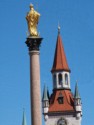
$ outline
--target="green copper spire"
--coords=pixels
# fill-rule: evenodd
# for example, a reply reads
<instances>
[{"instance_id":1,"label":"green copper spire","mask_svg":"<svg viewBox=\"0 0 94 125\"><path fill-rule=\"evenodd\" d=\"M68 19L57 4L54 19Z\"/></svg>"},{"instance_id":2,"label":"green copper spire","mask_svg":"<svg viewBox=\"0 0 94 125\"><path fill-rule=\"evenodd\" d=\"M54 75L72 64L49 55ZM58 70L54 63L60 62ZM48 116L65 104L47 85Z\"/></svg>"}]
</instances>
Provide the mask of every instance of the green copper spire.
<instances>
[{"instance_id":1,"label":"green copper spire","mask_svg":"<svg viewBox=\"0 0 94 125\"><path fill-rule=\"evenodd\" d=\"M78 89L78 85L76 81L75 91L74 98L80 98L79 92Z\"/></svg>"},{"instance_id":2,"label":"green copper spire","mask_svg":"<svg viewBox=\"0 0 94 125\"><path fill-rule=\"evenodd\" d=\"M48 97L48 91L46 86L44 86L43 96L42 100L44 101L49 100Z\"/></svg>"},{"instance_id":3,"label":"green copper spire","mask_svg":"<svg viewBox=\"0 0 94 125\"><path fill-rule=\"evenodd\" d=\"M27 125L26 121L26 117L24 109L23 112L23 116L22 125Z\"/></svg>"}]
</instances>

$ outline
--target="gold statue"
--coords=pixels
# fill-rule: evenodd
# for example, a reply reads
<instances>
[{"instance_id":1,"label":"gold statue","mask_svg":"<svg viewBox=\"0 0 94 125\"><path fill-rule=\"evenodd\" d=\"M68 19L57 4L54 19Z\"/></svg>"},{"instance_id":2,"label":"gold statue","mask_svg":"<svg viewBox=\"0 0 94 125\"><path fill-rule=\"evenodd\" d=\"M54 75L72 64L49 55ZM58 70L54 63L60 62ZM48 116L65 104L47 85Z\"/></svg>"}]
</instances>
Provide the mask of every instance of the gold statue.
<instances>
[{"instance_id":1,"label":"gold statue","mask_svg":"<svg viewBox=\"0 0 94 125\"><path fill-rule=\"evenodd\" d=\"M30 4L30 10L26 17L26 18L28 25L28 29L31 37L32 36L39 36L38 31L37 33L37 28L38 22L40 15L37 11L35 11L33 6L34 5Z\"/></svg>"}]
</instances>

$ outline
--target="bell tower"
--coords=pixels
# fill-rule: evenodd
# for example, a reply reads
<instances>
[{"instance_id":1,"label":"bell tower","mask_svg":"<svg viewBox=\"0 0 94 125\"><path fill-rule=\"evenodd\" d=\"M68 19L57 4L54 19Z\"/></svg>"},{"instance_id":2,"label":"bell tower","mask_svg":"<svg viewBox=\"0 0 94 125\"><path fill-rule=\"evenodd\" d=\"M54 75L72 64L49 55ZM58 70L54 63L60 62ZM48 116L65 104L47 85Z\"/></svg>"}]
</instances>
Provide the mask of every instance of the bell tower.
<instances>
[{"instance_id":1,"label":"bell tower","mask_svg":"<svg viewBox=\"0 0 94 125\"><path fill-rule=\"evenodd\" d=\"M70 69L69 69L66 57L64 50L63 43L62 45L62 40L60 34L60 27L58 27L58 34L56 46L54 60L52 70L51 69L53 80L53 89L70 89Z\"/></svg>"},{"instance_id":2,"label":"bell tower","mask_svg":"<svg viewBox=\"0 0 94 125\"><path fill-rule=\"evenodd\" d=\"M78 91L78 87L76 83L75 91L74 95L72 94L70 84L70 72L71 72L68 65L66 57L64 50L64 48L61 37L60 32L60 27L58 27L58 33L56 45L54 59L52 69L51 71L52 75L53 83L53 90L52 94L48 96L47 88L44 88L43 99L42 99L44 120L45 120L45 125L81 125L82 113L82 105L80 96Z\"/></svg>"}]
</instances>

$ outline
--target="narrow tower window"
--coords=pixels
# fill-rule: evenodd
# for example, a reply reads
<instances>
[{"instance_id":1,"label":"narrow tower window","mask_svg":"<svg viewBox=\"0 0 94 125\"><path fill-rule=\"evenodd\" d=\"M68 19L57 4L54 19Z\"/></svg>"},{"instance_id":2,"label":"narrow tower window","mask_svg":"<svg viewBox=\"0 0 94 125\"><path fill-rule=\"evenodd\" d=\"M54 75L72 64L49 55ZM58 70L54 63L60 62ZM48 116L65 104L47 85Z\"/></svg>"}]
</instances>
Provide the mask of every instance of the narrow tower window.
<instances>
[{"instance_id":1,"label":"narrow tower window","mask_svg":"<svg viewBox=\"0 0 94 125\"><path fill-rule=\"evenodd\" d=\"M62 74L59 74L58 79L59 77L59 85L63 84L62 83Z\"/></svg>"},{"instance_id":2,"label":"narrow tower window","mask_svg":"<svg viewBox=\"0 0 94 125\"><path fill-rule=\"evenodd\" d=\"M65 74L65 84L68 85L68 76L69 75Z\"/></svg>"},{"instance_id":3,"label":"narrow tower window","mask_svg":"<svg viewBox=\"0 0 94 125\"><path fill-rule=\"evenodd\" d=\"M53 77L53 84L56 85L56 74L54 74Z\"/></svg>"}]
</instances>

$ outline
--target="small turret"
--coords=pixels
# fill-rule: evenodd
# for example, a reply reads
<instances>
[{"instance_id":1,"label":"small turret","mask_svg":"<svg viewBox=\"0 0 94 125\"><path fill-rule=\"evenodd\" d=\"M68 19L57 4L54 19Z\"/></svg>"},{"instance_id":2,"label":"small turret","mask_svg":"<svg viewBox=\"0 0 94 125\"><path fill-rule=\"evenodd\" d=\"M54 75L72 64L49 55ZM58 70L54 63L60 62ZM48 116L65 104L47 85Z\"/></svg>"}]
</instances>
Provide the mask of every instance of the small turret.
<instances>
[{"instance_id":1,"label":"small turret","mask_svg":"<svg viewBox=\"0 0 94 125\"><path fill-rule=\"evenodd\" d=\"M44 86L43 96L42 101L42 105L44 117L45 120L47 120L48 118L49 117L45 114L48 113L49 105L49 96L48 98L49 94L48 90L46 86Z\"/></svg>"},{"instance_id":2,"label":"small turret","mask_svg":"<svg viewBox=\"0 0 94 125\"><path fill-rule=\"evenodd\" d=\"M42 107L44 108L49 107L49 96L48 98L49 93L46 86L44 86L43 96L42 101ZM44 111L44 113L45 113L45 112Z\"/></svg>"},{"instance_id":3,"label":"small turret","mask_svg":"<svg viewBox=\"0 0 94 125\"><path fill-rule=\"evenodd\" d=\"M27 125L26 120L25 110L24 112L23 110L23 116L22 125Z\"/></svg>"},{"instance_id":4,"label":"small turret","mask_svg":"<svg viewBox=\"0 0 94 125\"><path fill-rule=\"evenodd\" d=\"M79 94L77 82L76 83L75 89L74 100L74 105L76 113L76 117L79 119L82 115L82 107L80 94Z\"/></svg>"}]
</instances>

